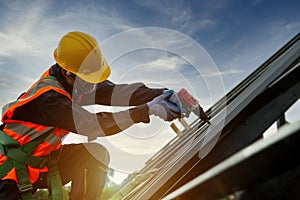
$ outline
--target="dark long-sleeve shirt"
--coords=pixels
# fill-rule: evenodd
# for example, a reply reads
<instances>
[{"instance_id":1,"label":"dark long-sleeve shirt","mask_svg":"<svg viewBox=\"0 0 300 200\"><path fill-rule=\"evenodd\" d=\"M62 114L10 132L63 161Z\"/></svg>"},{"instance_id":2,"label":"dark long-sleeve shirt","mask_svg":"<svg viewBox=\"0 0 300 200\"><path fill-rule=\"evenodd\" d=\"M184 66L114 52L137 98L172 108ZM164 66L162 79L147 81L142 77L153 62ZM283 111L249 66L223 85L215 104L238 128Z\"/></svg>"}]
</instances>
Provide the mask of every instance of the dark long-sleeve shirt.
<instances>
[{"instance_id":1,"label":"dark long-sleeve shirt","mask_svg":"<svg viewBox=\"0 0 300 200\"><path fill-rule=\"evenodd\" d=\"M61 74L58 66L54 65L50 72L51 75L56 77L59 81L71 95L73 99L73 103L65 96L56 92L53 90L47 92L30 102L16 109L14 113L13 119L31 122L43 125L57 127L76 133L92 137L97 137L115 134L129 127L135 123L143 122L148 124L149 120L149 111L146 103L162 93L163 89L153 89L146 87L143 83L125 84L115 84L109 81L105 81L97 85L97 89L96 92L87 95L77 94L66 83ZM94 104L117 106L136 106L127 110L113 113L105 112L100 112L95 114L87 111L81 106L88 105L92 105Z\"/></svg>"}]
</instances>

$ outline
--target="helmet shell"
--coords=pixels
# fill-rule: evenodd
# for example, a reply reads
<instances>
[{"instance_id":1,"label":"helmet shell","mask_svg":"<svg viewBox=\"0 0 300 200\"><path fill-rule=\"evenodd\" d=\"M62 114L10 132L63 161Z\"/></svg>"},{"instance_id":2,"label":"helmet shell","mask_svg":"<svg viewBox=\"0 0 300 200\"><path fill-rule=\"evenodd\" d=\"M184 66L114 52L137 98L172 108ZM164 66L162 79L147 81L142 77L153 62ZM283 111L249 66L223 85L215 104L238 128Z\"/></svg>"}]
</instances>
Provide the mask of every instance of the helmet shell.
<instances>
[{"instance_id":1,"label":"helmet shell","mask_svg":"<svg viewBox=\"0 0 300 200\"><path fill-rule=\"evenodd\" d=\"M54 58L58 65L67 71L71 72L85 81L91 83L99 83L105 80L109 77L110 73L110 68L106 61L103 57L99 46L96 40L91 36L85 33L76 31L77 32L70 32L64 35L59 42L57 47L54 51Z\"/></svg>"}]
</instances>

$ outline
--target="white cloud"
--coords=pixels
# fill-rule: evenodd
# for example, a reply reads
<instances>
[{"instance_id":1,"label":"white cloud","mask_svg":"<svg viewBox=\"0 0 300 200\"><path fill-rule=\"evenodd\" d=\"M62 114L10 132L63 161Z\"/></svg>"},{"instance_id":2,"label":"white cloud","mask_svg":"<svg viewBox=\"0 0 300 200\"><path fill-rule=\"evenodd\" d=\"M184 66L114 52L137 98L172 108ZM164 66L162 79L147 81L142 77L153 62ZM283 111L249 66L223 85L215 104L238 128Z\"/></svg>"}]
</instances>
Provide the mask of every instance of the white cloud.
<instances>
[{"instance_id":1,"label":"white cloud","mask_svg":"<svg viewBox=\"0 0 300 200\"><path fill-rule=\"evenodd\" d=\"M163 19L162 23L172 24L178 30L185 33L191 35L199 31L208 29L215 26L218 22L211 18L211 13L215 11L216 9L220 9L224 7L224 2L220 1L212 3L209 1L201 3L205 5L205 9L201 10L197 14L193 12L189 4L185 1L180 0L175 2L174 1L148 0L147 1L143 0L136 0L137 3L143 6L148 7L152 9L156 12L158 12L158 15Z\"/></svg>"},{"instance_id":2,"label":"white cloud","mask_svg":"<svg viewBox=\"0 0 300 200\"><path fill-rule=\"evenodd\" d=\"M178 71L180 70L187 64L182 58L173 56L174 57L166 57L158 58L153 61L149 63L152 67L156 67L157 65L161 70L161 66L165 66L165 67L173 69Z\"/></svg>"},{"instance_id":3,"label":"white cloud","mask_svg":"<svg viewBox=\"0 0 300 200\"><path fill-rule=\"evenodd\" d=\"M2 26L0 30L0 41L2 45L0 52L0 56L6 56L10 57L18 55L39 55L44 54L42 50L45 44L52 37L43 37L45 27L41 27L42 23L43 22L48 19L43 14L47 6L47 1L41 1L33 3L34 2L30 3L18 1L18 3L11 3L7 2L7 8L2 8L3 12L6 17L7 22L6 26ZM51 32L48 32L49 36L51 35Z\"/></svg>"},{"instance_id":4,"label":"white cloud","mask_svg":"<svg viewBox=\"0 0 300 200\"><path fill-rule=\"evenodd\" d=\"M221 77L229 75L241 74L242 72L242 70L230 69L228 70L222 71L209 73L205 74L202 75L206 77L223 76Z\"/></svg>"},{"instance_id":5,"label":"white cloud","mask_svg":"<svg viewBox=\"0 0 300 200\"><path fill-rule=\"evenodd\" d=\"M279 40L278 43L282 42L284 40L282 39L290 38L296 34L299 33L300 26L300 22L298 21L289 21L282 19L280 20L272 21L262 28L263 32L269 36L270 37L269 40Z\"/></svg>"},{"instance_id":6,"label":"white cloud","mask_svg":"<svg viewBox=\"0 0 300 200\"><path fill-rule=\"evenodd\" d=\"M2 47L0 51L0 56L12 56L13 54L20 53L25 51L27 46L29 46L27 43L22 40L21 40L19 36L11 35L10 33L6 33L0 32L0 41L3 46Z\"/></svg>"},{"instance_id":7,"label":"white cloud","mask_svg":"<svg viewBox=\"0 0 300 200\"><path fill-rule=\"evenodd\" d=\"M7 20L6 26L0 27L0 41L1 43L0 56L6 56L11 57L17 54L28 55L49 55L49 49L51 49L50 54L57 43L60 37L68 31L74 30L85 31L91 34L99 40L107 37L114 33L132 28L131 23L125 23L122 19L117 17L117 12L112 9L108 10L104 8L96 9L94 4L71 4L70 7L62 8L62 10L66 9L58 15L55 13L49 13L49 10L54 9L52 6L58 6L56 5L52 5L51 2L45 1L30 2L16 1L19 3L12 3L9 1L4 5L8 7L2 9Z\"/></svg>"}]
</instances>

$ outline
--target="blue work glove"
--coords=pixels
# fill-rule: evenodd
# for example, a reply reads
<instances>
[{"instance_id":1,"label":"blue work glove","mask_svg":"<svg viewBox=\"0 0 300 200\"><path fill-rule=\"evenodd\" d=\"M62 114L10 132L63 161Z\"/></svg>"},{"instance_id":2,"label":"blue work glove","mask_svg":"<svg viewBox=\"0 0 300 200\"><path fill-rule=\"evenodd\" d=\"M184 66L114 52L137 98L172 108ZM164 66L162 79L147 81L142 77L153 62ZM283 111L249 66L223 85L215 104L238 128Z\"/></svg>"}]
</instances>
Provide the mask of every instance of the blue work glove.
<instances>
[{"instance_id":1,"label":"blue work glove","mask_svg":"<svg viewBox=\"0 0 300 200\"><path fill-rule=\"evenodd\" d=\"M164 93L170 93L172 94L168 97L168 101L174 104L180 108L182 107L181 103L176 93L177 92L175 92L172 90L164 90L163 94Z\"/></svg>"},{"instance_id":2,"label":"blue work glove","mask_svg":"<svg viewBox=\"0 0 300 200\"><path fill-rule=\"evenodd\" d=\"M170 90L167 91L169 92L164 92L159 96L158 96L152 100L153 101L147 103L147 104L149 108L149 115L153 115L157 116L166 121L171 121L181 116L181 114L176 106L173 105L168 102L168 98L171 97L174 92Z\"/></svg>"},{"instance_id":3,"label":"blue work glove","mask_svg":"<svg viewBox=\"0 0 300 200\"><path fill-rule=\"evenodd\" d=\"M172 106L178 107L176 109L179 111L177 112L181 112L182 116L180 117L183 117L187 111L184 107L180 99L177 94L177 93L172 90L164 90L164 93L171 93L169 92L173 93L168 97L168 103L174 104Z\"/></svg>"}]
</instances>

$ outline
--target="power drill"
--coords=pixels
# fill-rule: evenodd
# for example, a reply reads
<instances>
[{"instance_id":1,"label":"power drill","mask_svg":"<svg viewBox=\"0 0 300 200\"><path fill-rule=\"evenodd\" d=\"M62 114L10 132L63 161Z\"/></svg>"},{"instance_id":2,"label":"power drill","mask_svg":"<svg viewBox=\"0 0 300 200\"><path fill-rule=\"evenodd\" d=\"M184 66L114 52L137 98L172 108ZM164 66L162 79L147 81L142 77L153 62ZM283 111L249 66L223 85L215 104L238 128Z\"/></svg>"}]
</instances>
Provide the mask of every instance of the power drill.
<instances>
[{"instance_id":1,"label":"power drill","mask_svg":"<svg viewBox=\"0 0 300 200\"><path fill-rule=\"evenodd\" d=\"M174 102L168 101L167 102L175 108L175 106L177 110L182 113L184 117L189 117L190 113L192 112L196 115L202 120L210 124L209 118L200 105L198 100L193 97L186 89L183 88L176 93L181 103L180 108L177 106L179 105L175 105Z\"/></svg>"}]
</instances>

